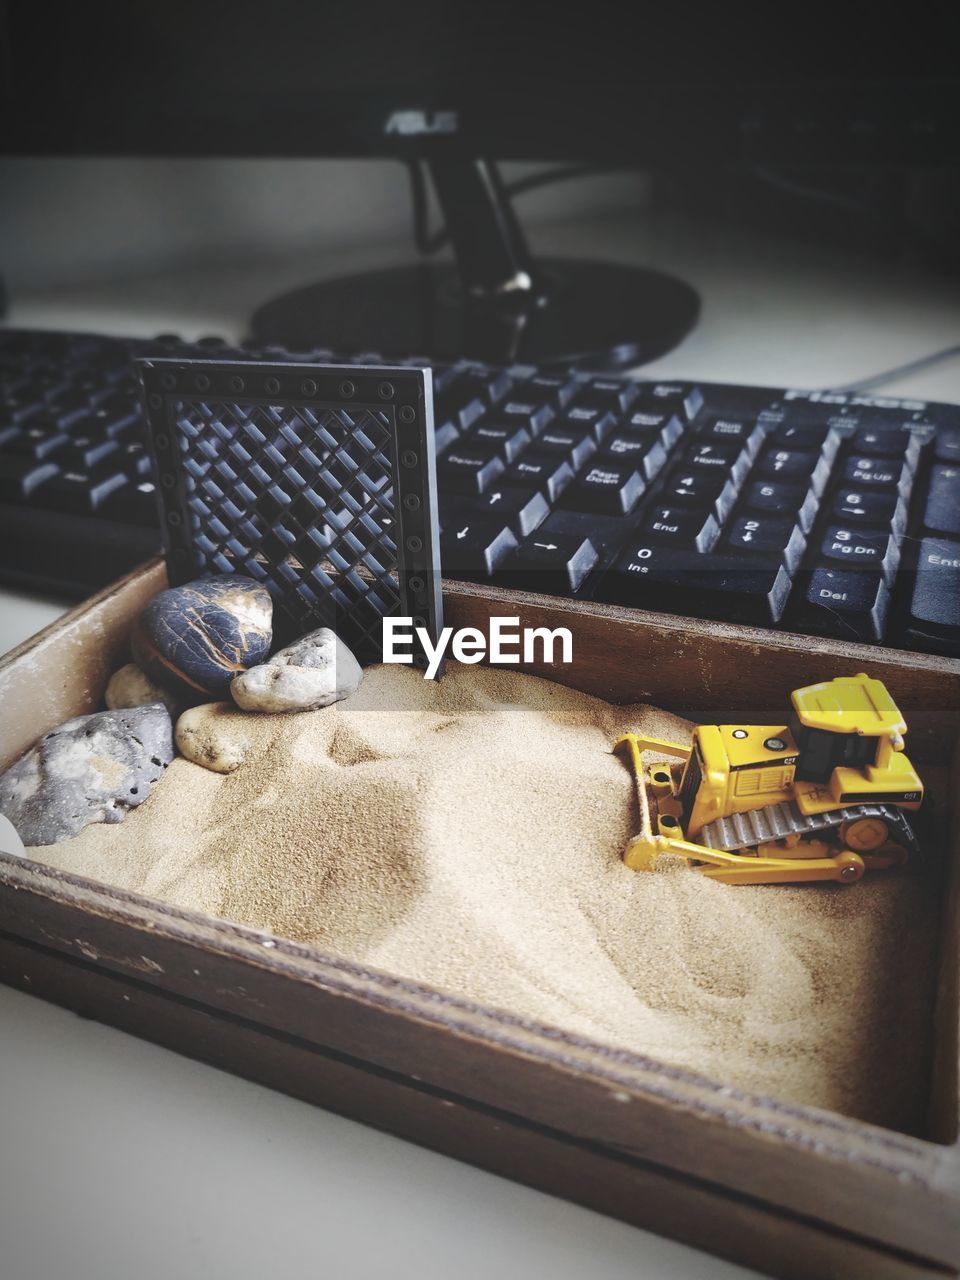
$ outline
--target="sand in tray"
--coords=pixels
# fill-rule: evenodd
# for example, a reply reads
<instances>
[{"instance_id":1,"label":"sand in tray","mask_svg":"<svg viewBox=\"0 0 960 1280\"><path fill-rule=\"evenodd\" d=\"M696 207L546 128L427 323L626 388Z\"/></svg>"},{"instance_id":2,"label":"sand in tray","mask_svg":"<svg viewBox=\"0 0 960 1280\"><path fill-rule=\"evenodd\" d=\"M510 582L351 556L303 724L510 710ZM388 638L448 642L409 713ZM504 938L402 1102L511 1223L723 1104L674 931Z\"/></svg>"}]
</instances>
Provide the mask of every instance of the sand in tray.
<instances>
[{"instance_id":1,"label":"sand in tray","mask_svg":"<svg viewBox=\"0 0 960 1280\"><path fill-rule=\"evenodd\" d=\"M360 962L751 1090L826 1107L910 1132L920 1130L925 1099L936 914L932 887L917 875L875 875L854 886L734 887L707 880L680 861L665 860L654 874L627 870L620 855L637 822L630 772L609 747L626 728L686 742L690 725L651 707L617 707L532 676L452 663L442 682L426 682L409 667L373 667L351 700L313 713L240 717L255 749L237 773L222 777L179 758L147 801L118 826L92 825L72 841L32 852L38 860L127 889L310 943Z\"/></svg>"}]
</instances>

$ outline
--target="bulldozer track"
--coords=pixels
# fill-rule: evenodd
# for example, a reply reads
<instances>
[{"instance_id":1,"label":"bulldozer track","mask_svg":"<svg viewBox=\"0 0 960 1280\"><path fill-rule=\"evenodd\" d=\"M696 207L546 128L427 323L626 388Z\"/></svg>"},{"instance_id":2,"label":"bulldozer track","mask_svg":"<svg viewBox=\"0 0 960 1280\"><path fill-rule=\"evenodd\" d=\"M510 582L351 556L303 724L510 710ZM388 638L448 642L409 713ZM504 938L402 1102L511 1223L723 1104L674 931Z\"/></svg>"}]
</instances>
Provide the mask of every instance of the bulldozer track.
<instances>
[{"instance_id":1,"label":"bulldozer track","mask_svg":"<svg viewBox=\"0 0 960 1280\"><path fill-rule=\"evenodd\" d=\"M720 818L702 827L699 842L709 848L727 852L756 847L763 843L795 835L814 836L837 829L842 823L862 818L880 818L889 825L891 840L902 845L913 858L919 853L916 838L903 812L893 806L864 804L849 806L819 814L804 815L794 801L786 801L742 813Z\"/></svg>"}]
</instances>

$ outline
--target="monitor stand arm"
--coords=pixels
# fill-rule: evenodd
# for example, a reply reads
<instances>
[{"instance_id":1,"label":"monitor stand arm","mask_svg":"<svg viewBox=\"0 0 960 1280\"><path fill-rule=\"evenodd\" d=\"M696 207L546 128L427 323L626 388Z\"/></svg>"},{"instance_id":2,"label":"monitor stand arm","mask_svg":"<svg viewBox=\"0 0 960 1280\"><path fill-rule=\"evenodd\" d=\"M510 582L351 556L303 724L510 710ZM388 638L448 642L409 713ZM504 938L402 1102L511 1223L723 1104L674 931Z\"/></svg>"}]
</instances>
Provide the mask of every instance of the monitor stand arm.
<instances>
[{"instance_id":1,"label":"monitor stand arm","mask_svg":"<svg viewBox=\"0 0 960 1280\"><path fill-rule=\"evenodd\" d=\"M434 160L428 166L456 257L463 289L474 297L493 298L519 290L528 293L533 289L534 269L524 235L496 165L488 161Z\"/></svg>"},{"instance_id":2,"label":"monitor stand arm","mask_svg":"<svg viewBox=\"0 0 960 1280\"><path fill-rule=\"evenodd\" d=\"M699 313L699 295L681 280L655 271L608 262L567 259L533 259L496 165L485 160L431 159L429 169L454 252L455 264L421 263L317 283L263 304L252 317L253 338L302 351L324 346L343 353L378 352L387 357L420 355L435 362L468 357L499 363L576 364L601 370L641 364L673 348L694 325Z\"/></svg>"},{"instance_id":3,"label":"monitor stand arm","mask_svg":"<svg viewBox=\"0 0 960 1280\"><path fill-rule=\"evenodd\" d=\"M462 321L464 351L486 353L483 358L504 362L519 359L524 331L532 311L546 303L548 292L545 282L538 277L526 240L496 164L484 160L442 159L428 162L428 167L456 260L464 306Z\"/></svg>"}]
</instances>

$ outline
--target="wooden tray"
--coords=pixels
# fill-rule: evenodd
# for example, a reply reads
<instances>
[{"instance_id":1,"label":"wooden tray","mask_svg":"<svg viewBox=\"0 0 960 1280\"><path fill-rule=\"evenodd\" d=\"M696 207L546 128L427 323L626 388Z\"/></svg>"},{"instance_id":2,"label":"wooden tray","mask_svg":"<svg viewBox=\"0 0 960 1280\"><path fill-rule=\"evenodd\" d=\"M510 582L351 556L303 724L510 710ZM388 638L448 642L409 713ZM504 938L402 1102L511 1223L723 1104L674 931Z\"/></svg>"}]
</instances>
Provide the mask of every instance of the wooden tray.
<instances>
[{"instance_id":1,"label":"wooden tray","mask_svg":"<svg viewBox=\"0 0 960 1280\"><path fill-rule=\"evenodd\" d=\"M823 1111L744 1093L726 1084L521 1019L261 933L0 854L0 980L138 1035L524 1182L784 1278L954 1276L960 1268L960 1147L958 1143L958 1020L960 951L960 804L954 804L947 849L930 1116L924 1140ZM743 719L760 721L796 687L832 673L867 671L892 685L910 726L910 755L927 764L953 762L952 796L959 796L960 662L450 583L444 602L450 626L483 625L490 614L520 616L524 625L568 626L574 631L574 667L526 668L616 702L649 701L706 723L729 713L732 692ZM161 562L152 562L83 605L0 661L0 770L56 723L98 707L109 674L120 664L130 621L166 580Z\"/></svg>"}]
</instances>

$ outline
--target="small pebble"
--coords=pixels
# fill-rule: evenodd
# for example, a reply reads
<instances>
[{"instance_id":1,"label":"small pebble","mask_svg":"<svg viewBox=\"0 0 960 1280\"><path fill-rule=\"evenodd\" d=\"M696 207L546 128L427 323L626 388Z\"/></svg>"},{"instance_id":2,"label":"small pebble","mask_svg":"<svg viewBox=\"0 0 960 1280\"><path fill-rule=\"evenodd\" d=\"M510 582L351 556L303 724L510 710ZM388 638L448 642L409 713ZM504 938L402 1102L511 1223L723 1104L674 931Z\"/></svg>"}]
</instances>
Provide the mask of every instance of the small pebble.
<instances>
[{"instance_id":1,"label":"small pebble","mask_svg":"<svg viewBox=\"0 0 960 1280\"><path fill-rule=\"evenodd\" d=\"M177 748L187 760L218 773L231 773L241 766L252 745L249 736L243 729L244 715L229 701L198 705L183 712L176 724L175 737Z\"/></svg>"},{"instance_id":2,"label":"small pebble","mask_svg":"<svg viewBox=\"0 0 960 1280\"><path fill-rule=\"evenodd\" d=\"M152 680L135 663L128 663L113 674L107 685L104 699L108 709L121 709L149 705L160 702L166 706L172 718L176 718L182 708L182 701Z\"/></svg>"},{"instance_id":3,"label":"small pebble","mask_svg":"<svg viewBox=\"0 0 960 1280\"><path fill-rule=\"evenodd\" d=\"M272 601L266 589L252 579L241 575L227 575L216 578L203 579L159 593L143 610L133 630L131 645L136 664L153 680L178 695L196 699L197 693L214 697L226 695L233 677L267 658L272 640Z\"/></svg>"},{"instance_id":4,"label":"small pebble","mask_svg":"<svg viewBox=\"0 0 960 1280\"><path fill-rule=\"evenodd\" d=\"M162 703L144 707L104 711L74 718L47 734L0 778L0 811L14 826L25 846L47 845L71 838L92 822L120 823L128 811L143 802L174 756L171 717Z\"/></svg>"},{"instance_id":5,"label":"small pebble","mask_svg":"<svg viewBox=\"0 0 960 1280\"><path fill-rule=\"evenodd\" d=\"M230 688L235 702L246 711L281 712L317 709L346 698L358 688L362 679L362 669L351 651L330 628L320 628L274 654L267 663L253 667L233 679Z\"/></svg>"}]
</instances>

